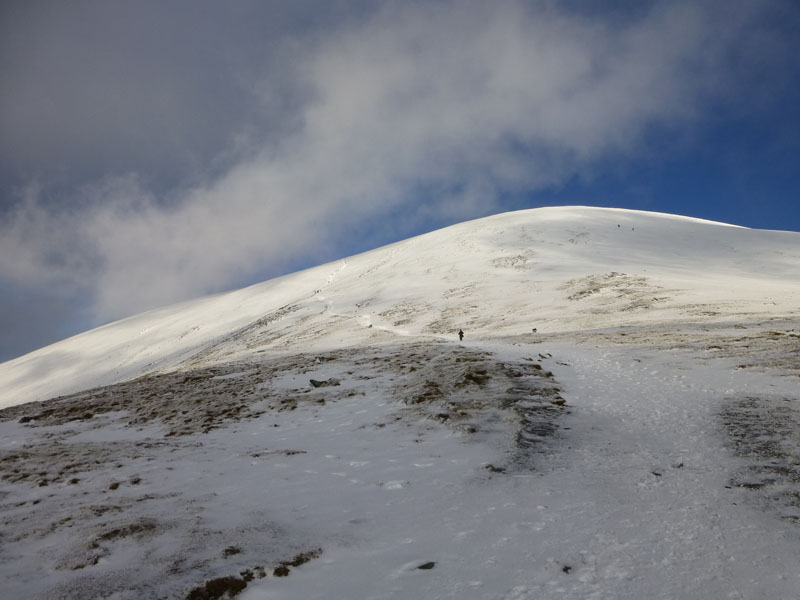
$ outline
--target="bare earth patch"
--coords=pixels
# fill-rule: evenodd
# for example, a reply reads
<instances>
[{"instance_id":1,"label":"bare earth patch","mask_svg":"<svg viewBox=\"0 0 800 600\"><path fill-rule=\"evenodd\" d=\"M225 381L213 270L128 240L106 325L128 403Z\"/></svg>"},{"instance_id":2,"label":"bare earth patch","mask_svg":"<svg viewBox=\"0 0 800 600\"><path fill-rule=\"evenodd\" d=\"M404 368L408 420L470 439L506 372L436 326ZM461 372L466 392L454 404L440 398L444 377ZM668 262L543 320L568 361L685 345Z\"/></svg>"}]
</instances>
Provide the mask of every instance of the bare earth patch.
<instances>
[{"instance_id":1,"label":"bare earth patch","mask_svg":"<svg viewBox=\"0 0 800 600\"><path fill-rule=\"evenodd\" d=\"M508 460L490 472L500 476L510 468L531 468L536 452L553 451L565 405L555 381L533 358L514 364L502 363L490 354L458 345L432 342L295 355L154 375L42 402L16 406L0 411L0 427L9 441L0 451L0 562L17 573L32 560L49 574L50 588L36 598L181 597L193 600L234 597L252 580L284 576L324 552L324 540L315 540L271 519L272 507L258 503L233 511L222 528L210 516L228 488L216 483L221 477L232 486L252 486L248 465L311 459L308 447L267 445L274 436L251 437L239 431L275 431L326 418L328 409L343 401L387 402L386 417L369 425L376 431L401 428L415 441L422 441L427 430L446 429L468 441L485 441L510 434ZM193 481L199 476L216 482L207 488ZM388 489L403 483L387 482Z\"/></svg>"}]
</instances>

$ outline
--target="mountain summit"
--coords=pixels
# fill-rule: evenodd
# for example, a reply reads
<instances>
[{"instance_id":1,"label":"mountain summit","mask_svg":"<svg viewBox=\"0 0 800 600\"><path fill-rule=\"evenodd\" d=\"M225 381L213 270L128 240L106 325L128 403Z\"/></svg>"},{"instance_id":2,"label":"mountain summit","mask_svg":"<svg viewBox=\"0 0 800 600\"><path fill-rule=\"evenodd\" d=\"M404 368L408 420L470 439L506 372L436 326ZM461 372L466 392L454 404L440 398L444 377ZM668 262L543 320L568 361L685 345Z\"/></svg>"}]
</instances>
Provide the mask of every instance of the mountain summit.
<instances>
[{"instance_id":1,"label":"mountain summit","mask_svg":"<svg viewBox=\"0 0 800 600\"><path fill-rule=\"evenodd\" d=\"M463 223L364 253L238 290L158 309L95 329L0 365L0 408L39 400L144 375L214 364L257 353L275 355L411 339L452 338L461 327L470 339L585 330L650 323L703 322L797 317L800 307L797 278L800 268L800 233L747 229L688 217L619 209L580 207L553 207L511 212Z\"/></svg>"},{"instance_id":2,"label":"mountain summit","mask_svg":"<svg viewBox=\"0 0 800 600\"><path fill-rule=\"evenodd\" d=\"M0 366L0 587L7 598L129 600L142 598L284 600L447 598L503 600L613 598L795 598L800 587L800 360L800 234L746 229L676 216L622 210L573 207L522 211L472 221L250 287L145 313L96 329Z\"/></svg>"}]
</instances>

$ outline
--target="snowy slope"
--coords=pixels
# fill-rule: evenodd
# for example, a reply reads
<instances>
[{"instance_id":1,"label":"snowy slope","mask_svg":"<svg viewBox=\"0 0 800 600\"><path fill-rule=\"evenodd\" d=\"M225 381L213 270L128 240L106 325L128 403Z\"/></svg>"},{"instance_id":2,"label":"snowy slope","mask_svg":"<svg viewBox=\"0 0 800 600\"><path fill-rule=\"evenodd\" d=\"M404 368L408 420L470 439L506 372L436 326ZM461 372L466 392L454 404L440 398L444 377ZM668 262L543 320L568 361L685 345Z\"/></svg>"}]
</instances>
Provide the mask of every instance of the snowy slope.
<instances>
[{"instance_id":1,"label":"snowy slope","mask_svg":"<svg viewBox=\"0 0 800 600\"><path fill-rule=\"evenodd\" d=\"M0 366L0 500L0 597L33 600L174 598L184 600L442 599L475 600L798 598L800 586L800 233L748 230L684 217L621 210L572 207L521 211L469 222L252 287L157 310L99 328Z\"/></svg>"},{"instance_id":2,"label":"snowy slope","mask_svg":"<svg viewBox=\"0 0 800 600\"><path fill-rule=\"evenodd\" d=\"M468 222L251 287L156 310L96 329L0 365L0 407L51 397L185 365L211 364L254 352L283 353L389 341L398 336L448 338L464 327L472 338L540 332L569 331L654 322L727 320L745 318L795 318L800 311L800 233L751 230L683 217L618 209L567 207L513 212Z\"/></svg>"}]
</instances>

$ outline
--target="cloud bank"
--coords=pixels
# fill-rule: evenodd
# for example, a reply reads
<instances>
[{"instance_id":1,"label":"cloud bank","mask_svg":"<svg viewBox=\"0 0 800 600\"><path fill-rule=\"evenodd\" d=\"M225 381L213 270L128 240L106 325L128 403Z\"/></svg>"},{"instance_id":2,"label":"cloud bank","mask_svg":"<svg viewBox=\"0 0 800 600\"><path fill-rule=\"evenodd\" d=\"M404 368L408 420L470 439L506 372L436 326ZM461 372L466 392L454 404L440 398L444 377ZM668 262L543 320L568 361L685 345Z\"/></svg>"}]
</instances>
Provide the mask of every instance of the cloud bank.
<instances>
[{"instance_id":1,"label":"cloud bank","mask_svg":"<svg viewBox=\"0 0 800 600\"><path fill-rule=\"evenodd\" d=\"M55 301L85 305L84 317L97 323L179 300L252 282L255 277L323 256L347 236L371 226L400 235L425 223L437 226L502 210L503 197L553 186L608 163L655 151L647 142L654 131L671 130L680 139L730 94L745 88L765 53L764 2L652 2L632 13L599 13L557 2L446 2L333 3L323 15L304 2L289 12L281 4L241 2L232 11L216 3L186 3L184 12L165 14L159 3L86 3L69 15L55 3L10 16L41 31L21 59L4 77L17 86L0 86L2 157L28 176L4 202L0 227L0 284L48 293ZM70 35L89 26L96 35L76 41Z\"/></svg>"}]
</instances>

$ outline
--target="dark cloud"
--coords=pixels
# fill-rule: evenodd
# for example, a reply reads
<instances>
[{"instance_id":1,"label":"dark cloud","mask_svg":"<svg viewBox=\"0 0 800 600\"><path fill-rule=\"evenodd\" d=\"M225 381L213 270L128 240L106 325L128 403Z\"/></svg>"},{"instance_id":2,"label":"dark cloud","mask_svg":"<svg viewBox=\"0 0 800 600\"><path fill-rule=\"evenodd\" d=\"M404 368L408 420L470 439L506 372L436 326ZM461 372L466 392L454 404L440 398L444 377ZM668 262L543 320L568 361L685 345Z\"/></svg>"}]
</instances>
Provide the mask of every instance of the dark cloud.
<instances>
[{"instance_id":1,"label":"dark cloud","mask_svg":"<svg viewBox=\"0 0 800 600\"><path fill-rule=\"evenodd\" d=\"M111 175L138 173L161 192L182 181L209 177L239 157L234 154L284 129L293 98L285 64L293 36L313 36L316 29L340 12L336 3L296 2L262 2L250 0L223 3L207 0L184 2L137 1L3 2L0 23L0 55L2 62L0 93L0 160L6 177L36 177L68 186Z\"/></svg>"}]
</instances>

